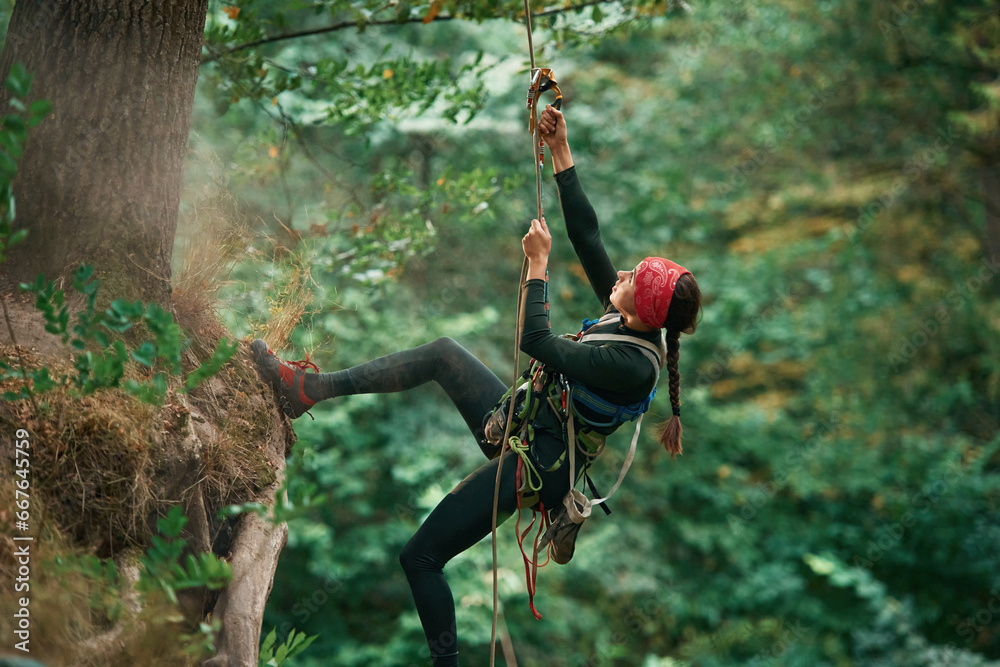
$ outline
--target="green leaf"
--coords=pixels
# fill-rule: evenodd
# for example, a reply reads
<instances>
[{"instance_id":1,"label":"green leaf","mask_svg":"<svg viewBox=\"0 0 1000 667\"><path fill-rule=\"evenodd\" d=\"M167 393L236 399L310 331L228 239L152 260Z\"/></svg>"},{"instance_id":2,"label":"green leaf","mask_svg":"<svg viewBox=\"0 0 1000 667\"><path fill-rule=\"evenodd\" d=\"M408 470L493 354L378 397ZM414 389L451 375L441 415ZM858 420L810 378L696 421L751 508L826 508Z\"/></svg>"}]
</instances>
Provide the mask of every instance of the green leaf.
<instances>
[{"instance_id":1,"label":"green leaf","mask_svg":"<svg viewBox=\"0 0 1000 667\"><path fill-rule=\"evenodd\" d=\"M261 516L266 516L267 510L266 506L258 502L251 502L240 505L231 505L221 508L217 513L218 519L223 519L239 515L248 512L254 512Z\"/></svg>"},{"instance_id":2,"label":"green leaf","mask_svg":"<svg viewBox=\"0 0 1000 667\"><path fill-rule=\"evenodd\" d=\"M151 341L144 341L139 347L131 353L133 359L143 365L151 368L155 362L156 356L156 347Z\"/></svg>"},{"instance_id":3,"label":"green leaf","mask_svg":"<svg viewBox=\"0 0 1000 667\"><path fill-rule=\"evenodd\" d=\"M82 284L91 278L94 272L94 265L81 264L74 273L74 288L79 289Z\"/></svg>"},{"instance_id":4,"label":"green leaf","mask_svg":"<svg viewBox=\"0 0 1000 667\"><path fill-rule=\"evenodd\" d=\"M318 634L310 636L302 643L297 646L295 650L289 653L289 658L294 657L304 652L319 636ZM305 633L300 633L300 637Z\"/></svg>"},{"instance_id":5,"label":"green leaf","mask_svg":"<svg viewBox=\"0 0 1000 667\"><path fill-rule=\"evenodd\" d=\"M28 234L28 229L19 229L13 233L10 237L7 242L8 247L13 246L24 241Z\"/></svg>"},{"instance_id":6,"label":"green leaf","mask_svg":"<svg viewBox=\"0 0 1000 667\"><path fill-rule=\"evenodd\" d=\"M159 532L169 537L177 537L181 532L188 519L184 516L183 511L179 505L174 505L168 512L166 516L158 519L157 524ZM157 540L156 536L152 536L155 542Z\"/></svg>"},{"instance_id":7,"label":"green leaf","mask_svg":"<svg viewBox=\"0 0 1000 667\"><path fill-rule=\"evenodd\" d=\"M29 77L23 64L19 63L15 63L11 68L10 72L5 82L5 86L14 96L23 98L27 96L30 90L31 77Z\"/></svg>"},{"instance_id":8,"label":"green leaf","mask_svg":"<svg viewBox=\"0 0 1000 667\"><path fill-rule=\"evenodd\" d=\"M8 115L4 120L4 128L17 140L23 143L27 138L27 123L22 117L15 115Z\"/></svg>"},{"instance_id":9,"label":"green leaf","mask_svg":"<svg viewBox=\"0 0 1000 667\"><path fill-rule=\"evenodd\" d=\"M276 640L276 627L269 632L264 641L261 647L260 653L266 653L270 655L273 646Z\"/></svg>"},{"instance_id":10,"label":"green leaf","mask_svg":"<svg viewBox=\"0 0 1000 667\"><path fill-rule=\"evenodd\" d=\"M35 124L51 112L52 106L48 100L37 100L31 104L28 111L35 121Z\"/></svg>"},{"instance_id":11,"label":"green leaf","mask_svg":"<svg viewBox=\"0 0 1000 667\"><path fill-rule=\"evenodd\" d=\"M22 157L23 152L21 142L13 135L0 128L0 144L13 158L18 159Z\"/></svg>"},{"instance_id":12,"label":"green leaf","mask_svg":"<svg viewBox=\"0 0 1000 667\"><path fill-rule=\"evenodd\" d=\"M16 173L18 168L17 162L9 155L4 151L0 151L0 168L7 176L7 177L12 179Z\"/></svg>"}]
</instances>

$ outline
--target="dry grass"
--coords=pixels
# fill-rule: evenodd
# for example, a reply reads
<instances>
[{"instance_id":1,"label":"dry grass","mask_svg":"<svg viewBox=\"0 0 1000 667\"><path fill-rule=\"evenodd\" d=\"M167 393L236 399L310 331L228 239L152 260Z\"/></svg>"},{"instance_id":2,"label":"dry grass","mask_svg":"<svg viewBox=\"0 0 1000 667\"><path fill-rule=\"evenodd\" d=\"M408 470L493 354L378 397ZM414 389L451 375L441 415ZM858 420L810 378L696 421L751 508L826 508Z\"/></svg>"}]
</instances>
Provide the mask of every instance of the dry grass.
<instances>
[{"instance_id":1,"label":"dry grass","mask_svg":"<svg viewBox=\"0 0 1000 667\"><path fill-rule=\"evenodd\" d=\"M262 386L252 366L245 343L238 354L241 363L227 365L215 382L192 392L192 399L197 401L216 416L214 437L203 439L204 447L202 454L203 471L202 480L206 504L216 507L242 502L274 481L275 472L265 453L265 446L280 424L275 411L261 409L274 403L273 395L268 387L261 392ZM286 451L293 443L287 442Z\"/></svg>"},{"instance_id":2,"label":"dry grass","mask_svg":"<svg viewBox=\"0 0 1000 667\"><path fill-rule=\"evenodd\" d=\"M193 353L202 358L209 356L220 338L231 337L219 321L217 295L220 288L227 284L235 265L246 257L253 242L253 234L247 217L239 208L235 200L225 192L215 192L201 198L191 208L183 226L198 231L189 237L178 236L177 245L178 266L174 276L172 298L177 321L191 338Z\"/></svg>"},{"instance_id":3,"label":"dry grass","mask_svg":"<svg viewBox=\"0 0 1000 667\"><path fill-rule=\"evenodd\" d=\"M219 553L227 553L225 523L214 518L222 505L265 499L259 493L276 479L276 464L266 454L275 439L286 437L270 391L258 381L245 345L218 375L187 397L170 391L164 406L149 406L119 390L104 390L82 399L60 389L37 397L38 413L28 400L0 403L0 420L8 433L22 427L31 431L31 520L37 538L32 580L32 640L45 649L37 656L50 665L198 664L194 657L181 653L186 643L182 638L202 616L202 602L185 617L180 609L161 600L144 600L144 610L127 610L116 617L113 610L131 585L119 583L119 589L56 562L84 554L120 561L146 550L157 517L195 492L202 494L211 536ZM0 510L0 581L12 582L13 513ZM81 646L108 632L118 633L113 652L102 647L91 660ZM12 360L20 351L29 370L41 362L31 353L0 344L0 356ZM73 372L70 363L46 360L54 376ZM0 487L3 497L14 498L12 476L2 476ZM0 442L0 453L12 458L12 437ZM0 619L0 634L10 637L10 614ZM18 380L0 384L0 391L18 388ZM139 380L137 368L128 371Z\"/></svg>"},{"instance_id":4,"label":"dry grass","mask_svg":"<svg viewBox=\"0 0 1000 667\"><path fill-rule=\"evenodd\" d=\"M98 553L105 555L144 541L148 531L146 524L157 503L152 491L152 446L163 438L154 425L158 408L144 404L120 390L109 390L78 399L63 389L35 397L40 413L34 414L29 401L4 405L3 419L33 432L31 464L33 473L32 487L44 500L42 521L52 522L78 542L94 545ZM64 361L48 361L53 377L75 374L72 366ZM29 369L38 367L40 360L22 350L22 354ZM17 356L11 346L0 346L0 356L10 359ZM12 380L0 385L0 391L16 390L21 382Z\"/></svg>"},{"instance_id":5,"label":"dry grass","mask_svg":"<svg viewBox=\"0 0 1000 667\"><path fill-rule=\"evenodd\" d=\"M293 258L287 283L270 300L270 319L262 327L261 338L265 340L272 349L282 349L287 343L292 333L313 301L313 292L308 288L312 280L309 268Z\"/></svg>"},{"instance_id":6,"label":"dry grass","mask_svg":"<svg viewBox=\"0 0 1000 667\"><path fill-rule=\"evenodd\" d=\"M192 205L189 224L198 230L197 235L186 239L179 239L179 266L171 285L175 291L214 294L229 278L235 264L246 257L254 239L247 216L240 209L236 201L226 193L220 193L211 198Z\"/></svg>"},{"instance_id":7,"label":"dry grass","mask_svg":"<svg viewBox=\"0 0 1000 667\"><path fill-rule=\"evenodd\" d=\"M193 346L199 354L206 353L204 339L218 339L226 333L218 318L218 290L229 283L235 264L249 258L263 262L286 263L287 269L280 280L283 284L269 299L269 319L255 325L254 330L274 349L283 348L313 301L311 270L299 251L289 248L277 238L262 234L263 220L253 221L225 189L224 170L218 158L205 147L198 151L199 170L203 172L198 183L190 188L191 204L186 207L179 226L176 269L173 281L173 300L178 320L193 339ZM275 218L293 245L301 239L300 235Z\"/></svg>"},{"instance_id":8,"label":"dry grass","mask_svg":"<svg viewBox=\"0 0 1000 667\"><path fill-rule=\"evenodd\" d=\"M30 578L31 655L50 666L69 665L76 667L129 667L142 664L174 666L196 665L201 661L196 654L185 653L184 635L191 633L191 626L162 595L147 595L141 599L126 590L132 583L128 574L120 572L117 578L89 576L80 562L87 552L74 544L72 538L60 532L54 524L44 524L32 545L32 566ZM0 517L4 537L0 539L0 575L7 581L13 581L15 567L11 556L13 544L7 536L11 534L9 522ZM13 637L9 614L5 612L0 620L0 632L6 637ZM13 495L13 481L5 479L0 482L0 493ZM125 570L136 572L134 567Z\"/></svg>"}]
</instances>

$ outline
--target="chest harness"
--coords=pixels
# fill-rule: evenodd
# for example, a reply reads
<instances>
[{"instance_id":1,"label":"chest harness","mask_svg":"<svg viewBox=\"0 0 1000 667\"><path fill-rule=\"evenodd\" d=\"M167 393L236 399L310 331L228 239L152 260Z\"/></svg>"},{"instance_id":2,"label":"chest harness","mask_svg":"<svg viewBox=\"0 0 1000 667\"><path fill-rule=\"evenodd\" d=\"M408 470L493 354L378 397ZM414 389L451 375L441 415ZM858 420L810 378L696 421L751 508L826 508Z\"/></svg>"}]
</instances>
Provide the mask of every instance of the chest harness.
<instances>
[{"instance_id":1,"label":"chest harness","mask_svg":"<svg viewBox=\"0 0 1000 667\"><path fill-rule=\"evenodd\" d=\"M653 391L643 400L629 405L611 403L586 386L548 368L536 359L521 376L523 383L507 391L484 421L484 439L495 451L494 458L504 450L502 442L505 432L511 434L505 444L518 456L516 475L518 510L515 531L524 562L530 608L537 619L542 617L533 604L537 569L547 563L538 564L539 551L545 548L558 528L552 521L539 497L543 481L528 452L535 437L534 422L544 404L548 404L561 423L563 440L568 446L552 465L541 470L548 472L558 470L569 457L570 490L564 499L565 515L559 509L560 520L570 528L578 528L590 514L593 505L599 505L610 515L606 502L621 484L633 461L643 416L655 396L663 349L651 342L633 336L615 333L620 314L613 311L598 320L584 320L580 333L564 335L569 339L588 344L618 343L637 348L653 365L655 376ZM601 497L586 471L604 448L606 436L622 424L636 420L636 429L618 479L607 496ZM531 556L525 550L524 541L534 526L539 512L542 516L534 538ZM582 474L596 499L591 501L575 487ZM525 530L519 529L522 508L532 509L532 519ZM511 396L514 397L514 414L508 430L506 420L510 410ZM584 465L577 472L576 465L577 449L583 455Z\"/></svg>"}]
</instances>

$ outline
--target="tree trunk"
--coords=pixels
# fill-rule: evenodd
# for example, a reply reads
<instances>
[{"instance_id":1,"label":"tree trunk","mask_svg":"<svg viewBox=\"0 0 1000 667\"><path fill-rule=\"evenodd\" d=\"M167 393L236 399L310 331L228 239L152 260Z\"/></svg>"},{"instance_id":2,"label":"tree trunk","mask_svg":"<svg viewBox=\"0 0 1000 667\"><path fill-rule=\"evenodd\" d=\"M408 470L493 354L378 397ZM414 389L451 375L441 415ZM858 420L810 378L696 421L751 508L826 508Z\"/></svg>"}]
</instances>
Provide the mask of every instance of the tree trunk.
<instances>
[{"instance_id":1,"label":"tree trunk","mask_svg":"<svg viewBox=\"0 0 1000 667\"><path fill-rule=\"evenodd\" d=\"M0 269L0 289L11 290L17 283L31 281L40 271L66 289L80 263L94 264L104 298L142 299L171 309L171 262L191 116L201 54L208 0L18 0L12 13L6 45L0 58L0 73L5 77L13 63L22 63L33 76L32 99L49 99L54 111L30 135L15 184L17 207L15 227L30 230L26 241L12 251ZM223 628L213 665L255 665L263 610L287 531L252 517L243 519L232 543L234 577L215 614ZM230 388L234 375L213 378L203 400L192 396L185 409L204 416L184 423L190 447L177 456L185 464L167 468L169 478L159 479L155 497L177 498L170 490L187 476L190 461L199 467L209 443L232 445L220 435L238 409L264 413L267 400L271 404L257 448L267 454L269 468L281 478L291 430L274 409L272 391L258 382L245 353L236 360L250 381ZM205 507L194 500L188 509L195 513L193 544L209 549L207 520L218 507ZM33 324L28 317L18 335L23 341L40 328L40 317ZM113 630L92 642L95 648L121 641ZM270 501L278 483L273 483L248 500ZM0 104L10 97L2 90Z\"/></svg>"},{"instance_id":2,"label":"tree trunk","mask_svg":"<svg viewBox=\"0 0 1000 667\"><path fill-rule=\"evenodd\" d=\"M193 101L201 53L208 0L21 0L15 4L0 65L4 78L14 62L21 62L34 77L31 97L48 99L53 105L52 114L31 134L15 184L17 211L16 227L30 230L26 243L11 253L2 270L7 287L32 279L41 271L50 279L69 279L82 261L95 265L106 294L155 301L169 308L170 267Z\"/></svg>"},{"instance_id":3,"label":"tree trunk","mask_svg":"<svg viewBox=\"0 0 1000 667\"><path fill-rule=\"evenodd\" d=\"M279 555L286 544L288 531L285 523L276 525L252 512L242 518L234 545L232 562L233 580L216 602L214 614L225 620L217 641L217 654L203 663L204 667L225 667L231 665L258 665L261 628L265 604L272 586Z\"/></svg>"}]
</instances>

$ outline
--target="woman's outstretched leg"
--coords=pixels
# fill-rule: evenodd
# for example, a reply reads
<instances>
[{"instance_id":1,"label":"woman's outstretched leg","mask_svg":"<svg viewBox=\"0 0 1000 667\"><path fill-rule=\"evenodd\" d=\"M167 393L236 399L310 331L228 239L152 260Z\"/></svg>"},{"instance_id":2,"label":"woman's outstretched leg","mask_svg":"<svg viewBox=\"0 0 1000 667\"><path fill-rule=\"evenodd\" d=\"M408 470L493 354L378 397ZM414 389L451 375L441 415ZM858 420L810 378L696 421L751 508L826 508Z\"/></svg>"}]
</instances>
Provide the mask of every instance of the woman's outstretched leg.
<instances>
[{"instance_id":1,"label":"woman's outstretched leg","mask_svg":"<svg viewBox=\"0 0 1000 667\"><path fill-rule=\"evenodd\" d=\"M459 663L454 599L443 573L444 565L456 555L474 545L491 532L493 499L497 468L501 460L499 456L469 475L438 504L401 552L400 561L410 586L435 667L450 667ZM508 451L502 456L503 466L498 507L498 526L516 511L515 479L517 456Z\"/></svg>"},{"instance_id":2,"label":"woman's outstretched leg","mask_svg":"<svg viewBox=\"0 0 1000 667\"><path fill-rule=\"evenodd\" d=\"M297 418L318 401L338 396L369 393L391 393L410 389L431 381L437 382L446 392L474 434L481 429L482 419L506 390L504 383L470 352L450 338L440 338L432 342L407 350L387 355L342 371L318 374L306 372L301 366L278 359L262 341L254 341L252 348L256 361L278 391L282 406L290 417Z\"/></svg>"}]
</instances>

